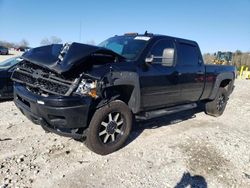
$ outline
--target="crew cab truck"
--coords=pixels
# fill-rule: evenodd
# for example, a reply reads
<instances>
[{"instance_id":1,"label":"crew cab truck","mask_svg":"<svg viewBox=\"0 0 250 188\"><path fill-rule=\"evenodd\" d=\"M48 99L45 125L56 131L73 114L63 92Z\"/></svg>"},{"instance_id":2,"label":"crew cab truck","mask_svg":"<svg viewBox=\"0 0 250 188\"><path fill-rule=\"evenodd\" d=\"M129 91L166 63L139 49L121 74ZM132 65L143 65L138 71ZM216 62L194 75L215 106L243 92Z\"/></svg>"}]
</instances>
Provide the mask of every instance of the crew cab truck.
<instances>
[{"instance_id":1,"label":"crew cab truck","mask_svg":"<svg viewBox=\"0 0 250 188\"><path fill-rule=\"evenodd\" d=\"M31 49L22 56L22 61L11 75L14 82L14 102L23 114L36 124L40 125L47 131L74 138L78 140L86 137L85 143L89 149L101 155L105 155L115 151L122 147L130 134L134 117L140 119L148 119L174 112L194 108L199 101L205 103L205 113L214 116L221 116L225 108L229 97L233 90L236 73L236 69L232 66L204 65L201 53L198 44L194 41L161 35L132 33L119 36L111 37L97 46L75 43L62 45L56 44Z\"/></svg>"}]
</instances>

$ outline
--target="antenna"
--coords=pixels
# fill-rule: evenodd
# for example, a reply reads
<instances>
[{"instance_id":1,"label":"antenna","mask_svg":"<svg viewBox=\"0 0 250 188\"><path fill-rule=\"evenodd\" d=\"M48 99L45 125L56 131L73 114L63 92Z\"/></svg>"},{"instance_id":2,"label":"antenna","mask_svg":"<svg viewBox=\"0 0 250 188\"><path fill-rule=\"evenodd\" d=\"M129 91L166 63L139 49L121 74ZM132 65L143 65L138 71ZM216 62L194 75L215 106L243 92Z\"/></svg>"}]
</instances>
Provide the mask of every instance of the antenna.
<instances>
[{"instance_id":1,"label":"antenna","mask_svg":"<svg viewBox=\"0 0 250 188\"><path fill-rule=\"evenodd\" d=\"M82 21L80 21L79 35L79 42L81 43L82 29Z\"/></svg>"}]
</instances>

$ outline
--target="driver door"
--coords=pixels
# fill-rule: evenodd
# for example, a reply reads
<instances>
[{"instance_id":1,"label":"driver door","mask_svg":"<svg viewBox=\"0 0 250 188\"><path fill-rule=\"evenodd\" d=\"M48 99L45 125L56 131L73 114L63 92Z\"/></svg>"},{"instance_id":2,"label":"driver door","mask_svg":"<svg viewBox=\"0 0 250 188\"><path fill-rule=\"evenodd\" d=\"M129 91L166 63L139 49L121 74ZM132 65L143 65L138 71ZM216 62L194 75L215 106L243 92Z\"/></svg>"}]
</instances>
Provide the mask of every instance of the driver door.
<instances>
[{"instance_id":1,"label":"driver door","mask_svg":"<svg viewBox=\"0 0 250 188\"><path fill-rule=\"evenodd\" d=\"M151 49L148 55L146 60L151 62L146 62L145 69L141 71L140 78L141 92L142 100L141 102L144 109L155 109L169 106L174 105L180 102L180 97L181 95L179 81L179 75L175 67L176 63L176 50L175 45L173 40L169 39L161 39L154 44Z\"/></svg>"}]
</instances>

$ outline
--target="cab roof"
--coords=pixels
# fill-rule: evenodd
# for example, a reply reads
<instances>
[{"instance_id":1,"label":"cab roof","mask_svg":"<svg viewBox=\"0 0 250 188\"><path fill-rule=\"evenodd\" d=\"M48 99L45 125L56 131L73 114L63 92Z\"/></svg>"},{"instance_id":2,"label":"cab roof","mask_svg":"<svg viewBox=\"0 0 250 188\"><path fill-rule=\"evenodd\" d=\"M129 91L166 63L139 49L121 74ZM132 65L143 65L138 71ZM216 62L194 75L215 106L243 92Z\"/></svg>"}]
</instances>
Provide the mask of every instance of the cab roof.
<instances>
[{"instance_id":1,"label":"cab roof","mask_svg":"<svg viewBox=\"0 0 250 188\"><path fill-rule=\"evenodd\" d=\"M144 34L140 34L136 32L130 32L126 33L123 35L120 36L144 36L157 39L170 38L176 41L189 43L192 44L198 45L197 42L196 42L192 40L180 38L166 35L159 34L149 33L146 31ZM116 36L118 36L117 34Z\"/></svg>"}]
</instances>

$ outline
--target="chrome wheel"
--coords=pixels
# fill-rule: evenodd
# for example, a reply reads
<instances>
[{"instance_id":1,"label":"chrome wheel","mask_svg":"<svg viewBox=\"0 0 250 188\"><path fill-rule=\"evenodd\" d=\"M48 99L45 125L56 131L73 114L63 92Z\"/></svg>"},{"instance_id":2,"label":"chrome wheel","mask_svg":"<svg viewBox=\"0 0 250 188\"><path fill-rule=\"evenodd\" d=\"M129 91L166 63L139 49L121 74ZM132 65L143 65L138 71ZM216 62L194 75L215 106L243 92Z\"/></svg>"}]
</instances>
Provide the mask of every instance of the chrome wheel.
<instances>
[{"instance_id":1,"label":"chrome wheel","mask_svg":"<svg viewBox=\"0 0 250 188\"><path fill-rule=\"evenodd\" d=\"M222 95L218 98L217 105L217 110L220 111L224 108L225 104L225 97L226 96Z\"/></svg>"},{"instance_id":2,"label":"chrome wheel","mask_svg":"<svg viewBox=\"0 0 250 188\"><path fill-rule=\"evenodd\" d=\"M118 112L112 112L114 113L109 113L106 117L101 123L101 127L99 131L99 136L102 142L102 143L106 144L114 142L118 140L119 138L123 133L124 125L124 121L121 114Z\"/></svg>"},{"instance_id":3,"label":"chrome wheel","mask_svg":"<svg viewBox=\"0 0 250 188\"><path fill-rule=\"evenodd\" d=\"M133 118L132 113L128 106L123 102L119 100L115 100L104 106L96 110L91 120L87 131L86 132L87 137L85 143L87 147L96 153L103 155L106 155L115 151L121 148L125 143L130 133L132 126L132 122Z\"/></svg>"}]
</instances>

